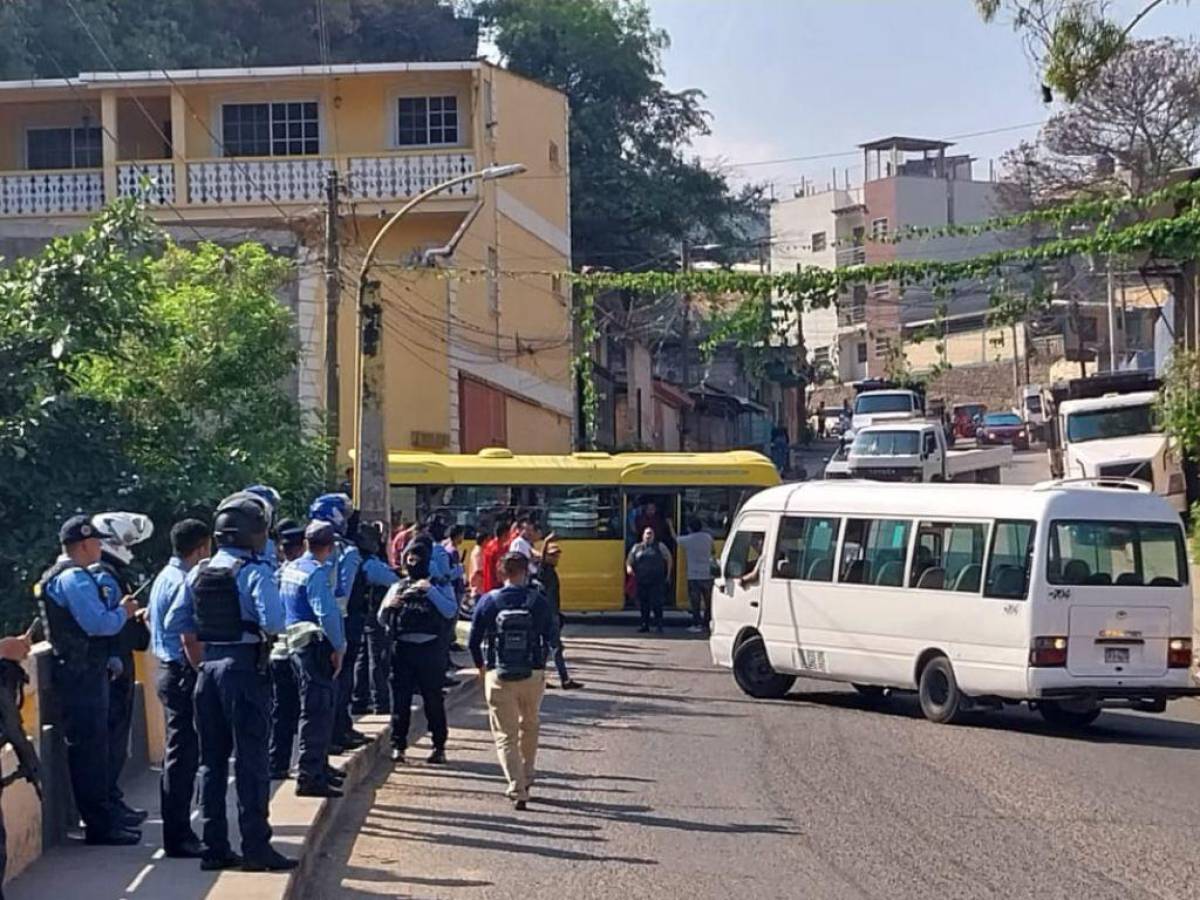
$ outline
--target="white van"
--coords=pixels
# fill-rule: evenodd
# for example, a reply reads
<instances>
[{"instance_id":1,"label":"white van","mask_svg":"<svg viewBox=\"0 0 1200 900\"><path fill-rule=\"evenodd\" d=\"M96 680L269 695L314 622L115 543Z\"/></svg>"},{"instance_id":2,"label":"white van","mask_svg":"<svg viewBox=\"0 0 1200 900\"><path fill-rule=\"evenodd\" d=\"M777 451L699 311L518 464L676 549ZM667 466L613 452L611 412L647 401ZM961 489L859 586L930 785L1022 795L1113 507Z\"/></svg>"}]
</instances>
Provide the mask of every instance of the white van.
<instances>
[{"instance_id":1,"label":"white van","mask_svg":"<svg viewBox=\"0 0 1200 900\"><path fill-rule=\"evenodd\" d=\"M752 697L784 696L798 676L850 683L865 695L882 696L887 689L918 691L923 712L932 721L951 722L968 710L1027 701L1055 726L1090 725L1103 708L1120 706L1161 713L1168 699L1200 693L1192 684L1192 600L1183 532L1178 515L1143 483L1126 479L1027 485L927 485L850 481L811 482L773 487L753 496L742 509L724 549L721 578L714 590L711 650L715 664L731 668L738 685Z\"/></svg>"}]
</instances>

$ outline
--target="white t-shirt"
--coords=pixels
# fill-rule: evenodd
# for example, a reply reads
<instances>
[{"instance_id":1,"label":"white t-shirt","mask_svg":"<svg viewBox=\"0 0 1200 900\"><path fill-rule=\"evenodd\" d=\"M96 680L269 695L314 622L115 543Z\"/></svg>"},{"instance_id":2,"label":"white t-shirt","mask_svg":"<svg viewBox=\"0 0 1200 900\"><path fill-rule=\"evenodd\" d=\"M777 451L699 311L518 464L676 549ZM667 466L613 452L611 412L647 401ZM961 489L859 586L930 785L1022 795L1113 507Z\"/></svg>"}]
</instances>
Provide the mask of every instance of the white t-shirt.
<instances>
[{"instance_id":1,"label":"white t-shirt","mask_svg":"<svg viewBox=\"0 0 1200 900\"><path fill-rule=\"evenodd\" d=\"M686 559L686 574L688 580L711 580L713 576L710 567L714 543L713 536L704 530L677 537L678 546L683 549Z\"/></svg>"},{"instance_id":2,"label":"white t-shirt","mask_svg":"<svg viewBox=\"0 0 1200 900\"><path fill-rule=\"evenodd\" d=\"M537 573L538 567L537 563L533 557L533 547L530 541L519 535L512 540L509 546L509 552L520 554L530 561L529 570L531 574Z\"/></svg>"}]
</instances>

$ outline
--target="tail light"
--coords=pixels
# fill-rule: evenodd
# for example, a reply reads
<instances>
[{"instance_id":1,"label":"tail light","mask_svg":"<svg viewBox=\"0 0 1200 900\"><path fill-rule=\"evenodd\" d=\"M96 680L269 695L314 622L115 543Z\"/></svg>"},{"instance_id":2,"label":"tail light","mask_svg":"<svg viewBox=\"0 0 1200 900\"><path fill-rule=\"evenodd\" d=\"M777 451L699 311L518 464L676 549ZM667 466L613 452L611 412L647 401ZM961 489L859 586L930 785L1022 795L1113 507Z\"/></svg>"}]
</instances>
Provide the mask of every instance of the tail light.
<instances>
[{"instance_id":1,"label":"tail light","mask_svg":"<svg viewBox=\"0 0 1200 900\"><path fill-rule=\"evenodd\" d=\"M1043 668L1056 667L1065 667L1067 660L1068 637L1062 636L1040 636L1033 639L1030 654L1030 666Z\"/></svg>"},{"instance_id":2,"label":"tail light","mask_svg":"<svg viewBox=\"0 0 1200 900\"><path fill-rule=\"evenodd\" d=\"M1168 668L1190 668L1192 661L1192 638L1171 638L1168 644Z\"/></svg>"}]
</instances>

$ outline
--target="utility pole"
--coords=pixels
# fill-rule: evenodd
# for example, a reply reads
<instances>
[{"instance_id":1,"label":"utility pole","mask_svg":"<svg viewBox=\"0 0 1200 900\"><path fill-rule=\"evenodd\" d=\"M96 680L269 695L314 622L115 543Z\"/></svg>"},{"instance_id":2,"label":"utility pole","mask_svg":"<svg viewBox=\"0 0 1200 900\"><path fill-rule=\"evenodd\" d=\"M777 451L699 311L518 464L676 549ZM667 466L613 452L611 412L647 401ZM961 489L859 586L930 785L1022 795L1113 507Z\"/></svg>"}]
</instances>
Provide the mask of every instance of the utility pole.
<instances>
[{"instance_id":1,"label":"utility pole","mask_svg":"<svg viewBox=\"0 0 1200 900\"><path fill-rule=\"evenodd\" d=\"M330 486L337 483L337 453L340 440L340 377L338 359L338 320L341 286L338 202L340 186L338 173L335 168L327 175L326 190L324 268L326 310L325 353L326 435L329 443L327 468Z\"/></svg>"},{"instance_id":2,"label":"utility pole","mask_svg":"<svg viewBox=\"0 0 1200 900\"><path fill-rule=\"evenodd\" d=\"M690 294L685 288L683 295L681 342L681 384L685 397L690 391ZM687 437L689 433L688 424L688 413L686 407L680 409L680 450L686 450ZM691 250L689 241L685 238L682 243L681 250L681 269L685 275L691 271Z\"/></svg>"},{"instance_id":3,"label":"utility pole","mask_svg":"<svg viewBox=\"0 0 1200 900\"><path fill-rule=\"evenodd\" d=\"M1117 368L1115 299L1115 290L1113 270L1113 258L1111 253L1107 256L1106 269L1106 284L1107 316L1109 355L1109 371L1115 372Z\"/></svg>"}]
</instances>

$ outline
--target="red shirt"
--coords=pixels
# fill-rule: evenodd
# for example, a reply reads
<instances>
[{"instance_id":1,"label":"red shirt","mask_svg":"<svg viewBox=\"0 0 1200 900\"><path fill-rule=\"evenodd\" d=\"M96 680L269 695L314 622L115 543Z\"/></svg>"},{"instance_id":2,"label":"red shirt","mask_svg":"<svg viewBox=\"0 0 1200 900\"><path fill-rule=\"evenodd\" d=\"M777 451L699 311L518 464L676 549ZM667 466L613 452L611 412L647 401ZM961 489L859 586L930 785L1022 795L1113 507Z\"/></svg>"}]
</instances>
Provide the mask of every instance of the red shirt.
<instances>
[{"instance_id":1,"label":"red shirt","mask_svg":"<svg viewBox=\"0 0 1200 900\"><path fill-rule=\"evenodd\" d=\"M502 541L492 536L483 545L481 554L482 588L485 593L499 588L502 584L498 572L498 565L504 551Z\"/></svg>"}]
</instances>

